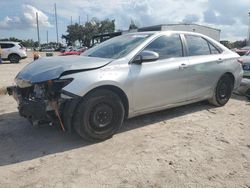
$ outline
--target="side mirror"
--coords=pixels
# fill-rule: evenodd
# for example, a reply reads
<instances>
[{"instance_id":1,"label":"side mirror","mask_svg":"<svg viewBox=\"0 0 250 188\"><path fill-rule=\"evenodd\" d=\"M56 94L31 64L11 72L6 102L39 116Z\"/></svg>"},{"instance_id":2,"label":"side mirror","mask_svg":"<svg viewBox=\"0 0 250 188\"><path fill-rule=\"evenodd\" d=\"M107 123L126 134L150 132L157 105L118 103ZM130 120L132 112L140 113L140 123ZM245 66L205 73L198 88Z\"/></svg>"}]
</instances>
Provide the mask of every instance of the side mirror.
<instances>
[{"instance_id":1,"label":"side mirror","mask_svg":"<svg viewBox=\"0 0 250 188\"><path fill-rule=\"evenodd\" d=\"M134 58L133 63L140 64L144 62L150 62L155 61L159 59L159 54L157 52L145 50L143 51Z\"/></svg>"}]
</instances>

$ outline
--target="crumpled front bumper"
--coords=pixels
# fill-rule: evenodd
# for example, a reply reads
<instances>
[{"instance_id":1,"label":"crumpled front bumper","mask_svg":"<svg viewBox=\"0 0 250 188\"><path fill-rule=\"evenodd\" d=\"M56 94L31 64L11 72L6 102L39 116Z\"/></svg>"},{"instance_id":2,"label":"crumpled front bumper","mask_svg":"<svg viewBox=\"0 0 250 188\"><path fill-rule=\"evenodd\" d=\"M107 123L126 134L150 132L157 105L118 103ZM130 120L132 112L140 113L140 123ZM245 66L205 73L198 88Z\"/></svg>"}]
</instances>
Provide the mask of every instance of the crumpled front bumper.
<instances>
[{"instance_id":1,"label":"crumpled front bumper","mask_svg":"<svg viewBox=\"0 0 250 188\"><path fill-rule=\"evenodd\" d=\"M21 94L20 89L16 86L10 86L12 87L7 87L7 90L8 94L13 96L16 101L17 101L18 105L19 114L24 117L34 122L42 120L47 120L48 118L46 110L46 104L44 100L32 100L23 98Z\"/></svg>"}]
</instances>

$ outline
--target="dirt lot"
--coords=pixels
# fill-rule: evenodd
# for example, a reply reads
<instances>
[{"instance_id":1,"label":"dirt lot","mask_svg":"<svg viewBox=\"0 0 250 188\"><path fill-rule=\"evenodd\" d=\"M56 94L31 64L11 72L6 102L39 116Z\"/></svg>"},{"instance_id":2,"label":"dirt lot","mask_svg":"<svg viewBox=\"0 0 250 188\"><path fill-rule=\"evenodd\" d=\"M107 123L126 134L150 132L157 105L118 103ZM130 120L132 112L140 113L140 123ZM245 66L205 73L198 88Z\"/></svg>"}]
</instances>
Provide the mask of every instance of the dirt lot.
<instances>
[{"instance_id":1,"label":"dirt lot","mask_svg":"<svg viewBox=\"0 0 250 188\"><path fill-rule=\"evenodd\" d=\"M250 188L250 103L242 97L234 96L226 106L221 108L215 108L203 102L142 116L126 121L121 131L111 139L104 142L92 144L84 141L75 134L70 135L62 132L59 128L47 126L39 127L31 127L27 121L18 115L15 101L7 95L1 95L0 100L0 187L111 187L241 187ZM27 63L23 61L20 65L0 64L0 84L10 83L16 72Z\"/></svg>"}]
</instances>

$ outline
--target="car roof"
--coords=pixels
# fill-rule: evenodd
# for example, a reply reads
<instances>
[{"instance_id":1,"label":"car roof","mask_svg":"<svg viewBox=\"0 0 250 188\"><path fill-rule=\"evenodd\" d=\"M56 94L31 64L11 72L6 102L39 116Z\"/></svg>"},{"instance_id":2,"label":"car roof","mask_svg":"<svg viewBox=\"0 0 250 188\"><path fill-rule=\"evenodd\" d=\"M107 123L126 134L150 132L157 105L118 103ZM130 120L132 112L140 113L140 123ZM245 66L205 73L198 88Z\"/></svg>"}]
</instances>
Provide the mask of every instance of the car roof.
<instances>
[{"instance_id":1,"label":"car roof","mask_svg":"<svg viewBox=\"0 0 250 188\"><path fill-rule=\"evenodd\" d=\"M166 34L170 34L172 33L175 34L173 33L178 34L184 34L195 35L205 37L209 37L200 33L187 31L179 31L167 30L165 31L154 31L138 32L133 32L124 34L124 35L137 34L137 35L140 34L146 34L155 35Z\"/></svg>"},{"instance_id":2,"label":"car roof","mask_svg":"<svg viewBox=\"0 0 250 188\"><path fill-rule=\"evenodd\" d=\"M0 43L6 43L19 44L20 42L7 41L0 41Z\"/></svg>"}]
</instances>

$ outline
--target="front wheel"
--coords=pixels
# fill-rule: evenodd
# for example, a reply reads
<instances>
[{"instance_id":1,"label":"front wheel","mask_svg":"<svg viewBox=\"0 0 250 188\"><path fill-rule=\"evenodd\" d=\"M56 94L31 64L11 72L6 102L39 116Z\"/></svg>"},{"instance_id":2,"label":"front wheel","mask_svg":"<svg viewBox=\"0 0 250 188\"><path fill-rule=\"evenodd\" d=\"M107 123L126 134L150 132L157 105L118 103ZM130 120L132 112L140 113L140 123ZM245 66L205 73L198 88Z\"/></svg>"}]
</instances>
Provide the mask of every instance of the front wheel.
<instances>
[{"instance_id":1,"label":"front wheel","mask_svg":"<svg viewBox=\"0 0 250 188\"><path fill-rule=\"evenodd\" d=\"M222 76L218 82L214 92L213 98L209 100L210 103L216 106L224 106L229 100L232 94L233 89L234 85L234 83L231 77L227 74L226 74Z\"/></svg>"},{"instance_id":2,"label":"front wheel","mask_svg":"<svg viewBox=\"0 0 250 188\"><path fill-rule=\"evenodd\" d=\"M79 135L83 138L89 140L95 140L99 141L101 140L105 140L112 137L120 128L122 124L124 117L124 107L121 100L116 94L111 91L103 89L99 89L85 96L78 106L74 118L74 128Z\"/></svg>"}]
</instances>

